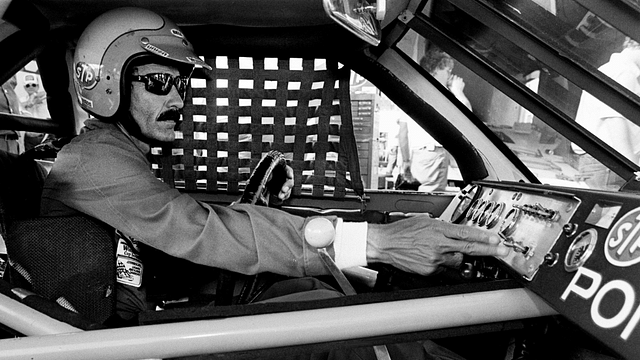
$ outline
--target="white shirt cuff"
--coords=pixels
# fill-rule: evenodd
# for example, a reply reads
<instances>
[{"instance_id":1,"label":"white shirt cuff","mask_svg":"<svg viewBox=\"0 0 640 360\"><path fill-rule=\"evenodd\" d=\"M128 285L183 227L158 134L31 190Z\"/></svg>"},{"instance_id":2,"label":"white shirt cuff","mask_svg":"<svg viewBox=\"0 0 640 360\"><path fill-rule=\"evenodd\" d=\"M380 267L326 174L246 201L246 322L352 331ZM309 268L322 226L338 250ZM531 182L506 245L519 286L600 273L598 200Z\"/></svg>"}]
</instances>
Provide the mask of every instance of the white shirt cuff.
<instances>
[{"instance_id":1,"label":"white shirt cuff","mask_svg":"<svg viewBox=\"0 0 640 360\"><path fill-rule=\"evenodd\" d=\"M338 218L334 243L335 261L338 268L342 269L357 266L367 266L366 254L367 238L367 231L368 227L366 222L344 222L342 218Z\"/></svg>"}]
</instances>

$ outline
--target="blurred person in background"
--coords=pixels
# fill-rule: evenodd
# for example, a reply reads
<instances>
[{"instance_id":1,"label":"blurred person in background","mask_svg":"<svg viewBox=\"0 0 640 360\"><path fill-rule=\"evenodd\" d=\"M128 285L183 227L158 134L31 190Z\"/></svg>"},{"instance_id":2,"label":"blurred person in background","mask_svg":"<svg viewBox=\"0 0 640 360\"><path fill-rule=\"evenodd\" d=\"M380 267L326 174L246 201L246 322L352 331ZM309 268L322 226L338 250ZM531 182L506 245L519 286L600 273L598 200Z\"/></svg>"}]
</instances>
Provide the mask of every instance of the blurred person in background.
<instances>
[{"instance_id":1,"label":"blurred person in background","mask_svg":"<svg viewBox=\"0 0 640 360\"><path fill-rule=\"evenodd\" d=\"M465 81L459 76L452 74L455 64L454 59L449 55L437 47L432 44L426 52L424 57L420 61L420 65L432 75L437 81L443 85L464 105L472 111L471 103L464 93Z\"/></svg>"},{"instance_id":2,"label":"blurred person in background","mask_svg":"<svg viewBox=\"0 0 640 360\"><path fill-rule=\"evenodd\" d=\"M15 114L20 114L20 102L14 88L17 86L17 80L15 75L2 85L3 96L0 97L0 113ZM16 154L20 153L19 133L13 130L0 130L0 150Z\"/></svg>"},{"instance_id":3,"label":"blurred person in background","mask_svg":"<svg viewBox=\"0 0 640 360\"><path fill-rule=\"evenodd\" d=\"M24 88L27 93L27 97L22 100L22 105L27 115L42 119L48 119L50 116L47 105L46 93L40 90L40 87L38 77L34 74L26 74L24 77ZM25 132L24 143L25 151L31 149L41 143L45 138L47 134L35 132Z\"/></svg>"},{"instance_id":4,"label":"blurred person in background","mask_svg":"<svg viewBox=\"0 0 640 360\"><path fill-rule=\"evenodd\" d=\"M446 150L414 121L403 114L398 121L399 127L398 140L400 152L403 160L402 167L403 179L406 189L411 189L428 192L439 191L445 191L448 184L448 170L450 162L450 156ZM461 103L471 110L471 104L464 93L465 82L462 78L452 74L455 63L452 57L432 44L420 61L420 65L441 84L447 88ZM396 188L402 189L403 181L396 181Z\"/></svg>"}]
</instances>

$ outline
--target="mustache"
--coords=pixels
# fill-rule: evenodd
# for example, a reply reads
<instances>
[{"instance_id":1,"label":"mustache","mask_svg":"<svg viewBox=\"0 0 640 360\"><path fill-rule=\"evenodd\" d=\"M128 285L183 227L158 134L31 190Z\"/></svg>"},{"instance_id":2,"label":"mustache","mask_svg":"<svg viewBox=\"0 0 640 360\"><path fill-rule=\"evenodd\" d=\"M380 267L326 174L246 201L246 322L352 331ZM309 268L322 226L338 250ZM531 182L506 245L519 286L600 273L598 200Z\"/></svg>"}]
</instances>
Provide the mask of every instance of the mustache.
<instances>
[{"instance_id":1,"label":"mustache","mask_svg":"<svg viewBox=\"0 0 640 360\"><path fill-rule=\"evenodd\" d=\"M171 109L164 112L159 116L157 120L160 121L165 121L172 120L178 122L180 119L182 113L180 110L176 109Z\"/></svg>"}]
</instances>

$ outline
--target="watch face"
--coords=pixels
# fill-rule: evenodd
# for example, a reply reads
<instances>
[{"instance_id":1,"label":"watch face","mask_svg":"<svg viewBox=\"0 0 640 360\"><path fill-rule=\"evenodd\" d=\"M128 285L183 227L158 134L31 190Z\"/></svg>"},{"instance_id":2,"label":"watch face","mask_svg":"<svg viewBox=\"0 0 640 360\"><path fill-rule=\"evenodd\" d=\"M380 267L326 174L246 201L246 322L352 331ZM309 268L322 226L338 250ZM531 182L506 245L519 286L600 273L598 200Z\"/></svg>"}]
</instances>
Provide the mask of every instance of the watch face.
<instances>
[{"instance_id":1,"label":"watch face","mask_svg":"<svg viewBox=\"0 0 640 360\"><path fill-rule=\"evenodd\" d=\"M565 270L570 272L575 271L586 262L586 261L592 254L597 241L597 232L593 229L589 229L579 234L574 240L567 251L565 258Z\"/></svg>"},{"instance_id":2,"label":"watch face","mask_svg":"<svg viewBox=\"0 0 640 360\"><path fill-rule=\"evenodd\" d=\"M470 214L469 208L470 209L472 204L476 205L477 204L473 201L477 201L476 198L478 196L480 187L477 185L472 185L468 190L464 190L457 196L460 200L456 208L452 214L451 218L451 222L456 223L460 222L464 218L466 214Z\"/></svg>"}]
</instances>

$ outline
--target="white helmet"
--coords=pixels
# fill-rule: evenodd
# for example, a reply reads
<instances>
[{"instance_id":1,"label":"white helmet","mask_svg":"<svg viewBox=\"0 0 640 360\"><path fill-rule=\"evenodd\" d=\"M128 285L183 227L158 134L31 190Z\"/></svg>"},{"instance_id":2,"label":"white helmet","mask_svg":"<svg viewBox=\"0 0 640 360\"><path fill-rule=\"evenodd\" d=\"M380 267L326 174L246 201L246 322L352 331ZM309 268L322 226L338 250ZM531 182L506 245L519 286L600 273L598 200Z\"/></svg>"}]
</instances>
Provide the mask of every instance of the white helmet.
<instances>
[{"instance_id":1,"label":"white helmet","mask_svg":"<svg viewBox=\"0 0 640 360\"><path fill-rule=\"evenodd\" d=\"M111 118L118 110L121 103L121 96L129 92L123 90L125 73L131 60L142 55L151 54L188 65L199 65L211 70L209 65L200 59L177 25L167 18L146 9L134 8L120 8L106 12L92 21L82 34L78 42L74 58L74 83L79 102L83 109L100 118Z\"/></svg>"}]
</instances>

